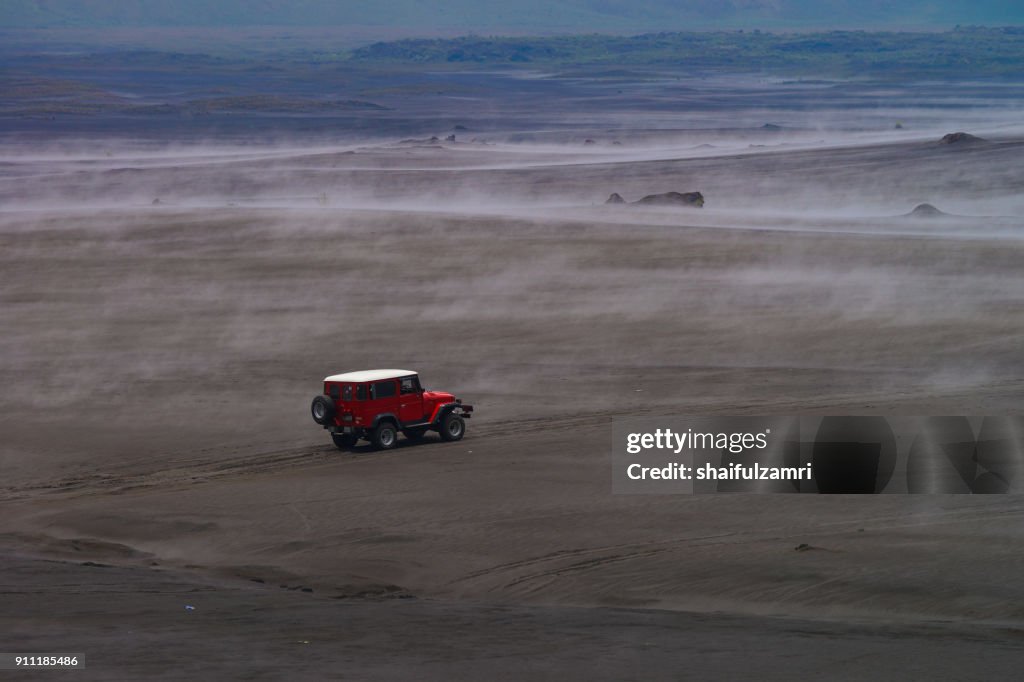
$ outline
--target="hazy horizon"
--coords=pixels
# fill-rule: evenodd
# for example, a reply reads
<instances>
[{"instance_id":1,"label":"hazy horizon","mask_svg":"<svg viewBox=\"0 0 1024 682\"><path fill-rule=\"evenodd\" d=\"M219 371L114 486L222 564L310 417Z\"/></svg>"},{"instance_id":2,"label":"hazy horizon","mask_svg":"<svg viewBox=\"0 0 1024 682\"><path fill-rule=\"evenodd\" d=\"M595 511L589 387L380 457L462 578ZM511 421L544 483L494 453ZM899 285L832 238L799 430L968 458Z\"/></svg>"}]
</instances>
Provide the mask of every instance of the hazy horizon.
<instances>
[{"instance_id":1,"label":"hazy horizon","mask_svg":"<svg viewBox=\"0 0 1024 682\"><path fill-rule=\"evenodd\" d=\"M634 3L615 0L516 0L512 2L456 0L428 3L411 0L387 0L369 5L351 0L297 0L293 2L268 2L248 0L227 0L213 4L195 0L165 3L148 0L8 0L0 10L0 29L159 27L339 27L360 30L379 37L393 30L405 35L427 35L484 32L496 34L674 31L717 29L763 29L767 30L952 28L957 25L1018 25L1024 23L1024 5L1006 0L979 0L975 2L922 0L894 3L884 0L815 2L808 0L689 0L680 3L667 0L642 0Z\"/></svg>"}]
</instances>

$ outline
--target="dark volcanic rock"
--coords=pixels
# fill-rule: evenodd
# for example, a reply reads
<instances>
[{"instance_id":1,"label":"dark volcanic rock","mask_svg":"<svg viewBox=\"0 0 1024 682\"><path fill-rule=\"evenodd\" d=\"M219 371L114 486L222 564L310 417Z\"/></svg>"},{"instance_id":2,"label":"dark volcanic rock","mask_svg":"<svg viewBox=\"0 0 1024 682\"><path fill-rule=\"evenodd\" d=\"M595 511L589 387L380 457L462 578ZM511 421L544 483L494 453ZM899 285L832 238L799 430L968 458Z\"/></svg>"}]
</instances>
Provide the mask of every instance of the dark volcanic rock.
<instances>
[{"instance_id":1,"label":"dark volcanic rock","mask_svg":"<svg viewBox=\"0 0 1024 682\"><path fill-rule=\"evenodd\" d=\"M950 215L938 209L934 206L928 203L922 203L915 207L912 211L905 215L909 217L920 218L931 218L944 217Z\"/></svg>"},{"instance_id":2,"label":"dark volcanic rock","mask_svg":"<svg viewBox=\"0 0 1024 682\"><path fill-rule=\"evenodd\" d=\"M689 192L685 193L673 192L666 192L664 193L648 195L633 203L644 205L679 206L703 207L704 203L704 198L701 192Z\"/></svg>"},{"instance_id":3,"label":"dark volcanic rock","mask_svg":"<svg viewBox=\"0 0 1024 682\"><path fill-rule=\"evenodd\" d=\"M702 192L691 192L683 193L670 191L663 193L647 195L637 201L627 202L619 193L612 193L605 202L605 204L621 204L642 205L669 206L703 207L705 201Z\"/></svg>"},{"instance_id":4,"label":"dark volcanic rock","mask_svg":"<svg viewBox=\"0 0 1024 682\"><path fill-rule=\"evenodd\" d=\"M436 136L432 136L428 138L419 139L415 138L409 138L400 140L399 144L413 145L436 144L440 143L440 138Z\"/></svg>"},{"instance_id":5,"label":"dark volcanic rock","mask_svg":"<svg viewBox=\"0 0 1024 682\"><path fill-rule=\"evenodd\" d=\"M987 143L987 140L975 136L964 132L956 132L954 133L947 134L940 139L940 144L949 145L970 145L982 143Z\"/></svg>"}]
</instances>

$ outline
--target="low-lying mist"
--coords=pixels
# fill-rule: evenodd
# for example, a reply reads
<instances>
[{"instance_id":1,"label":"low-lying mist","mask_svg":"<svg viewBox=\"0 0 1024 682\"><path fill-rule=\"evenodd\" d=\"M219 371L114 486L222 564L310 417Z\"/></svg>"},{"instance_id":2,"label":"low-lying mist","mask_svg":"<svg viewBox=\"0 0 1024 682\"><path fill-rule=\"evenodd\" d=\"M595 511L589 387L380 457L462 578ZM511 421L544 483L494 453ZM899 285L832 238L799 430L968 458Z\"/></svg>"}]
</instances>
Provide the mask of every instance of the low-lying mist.
<instances>
[{"instance_id":1,"label":"low-lying mist","mask_svg":"<svg viewBox=\"0 0 1024 682\"><path fill-rule=\"evenodd\" d=\"M7 134L0 166L0 371L4 428L12 435L3 464L18 476L32 476L33 460L86 467L91 455L104 450L112 462L186 456L190 449L225 442L266 442L250 425L259 422L279 443L315 438L304 413L324 374L382 365L419 369L427 386L456 390L482 406L480 423L571 411L660 413L906 410L921 413L999 413L1019 404L1024 278L1021 271L1024 159L1012 92L982 96L928 90L916 106L907 89L879 108L887 93L859 86L859 106L843 110L841 87L750 83L691 93L689 113L647 105L672 102L672 89L631 90L604 109L593 99L556 102L533 113L543 124L486 107L475 126L464 102L425 126L437 98L418 105L421 118L406 134L329 137L282 133L275 138L65 136L49 141ZM630 202L664 192L702 192L704 208L604 203L613 192ZM746 107L759 89L773 93L771 106ZM74 416L74 429L52 428L54 414ZM942 137L966 129L982 139ZM881 124L900 112L904 124Z\"/></svg>"},{"instance_id":2,"label":"low-lying mist","mask_svg":"<svg viewBox=\"0 0 1024 682\"><path fill-rule=\"evenodd\" d=\"M341 210L386 210L525 215L554 210L573 210L600 207L613 192L633 201L647 195L671 191L701 191L706 198L705 212L679 213L678 223L700 223L707 214L777 216L798 221L810 215L820 218L898 217L922 203L933 203L946 213L1015 219L1023 208L1018 190L1024 180L1024 166L1019 162L1023 141L1014 137L961 145L943 144L937 137L882 141L877 136L835 135L830 140L792 137L783 143L762 132L763 145L682 144L668 136L664 144L622 144L594 150L588 145L434 142L381 143L339 147L190 148L149 153L112 145L101 155L45 153L9 155L0 172L0 196L6 209L51 212L140 208L183 210L239 207ZM638 206L616 214L615 221L630 222L643 211Z\"/></svg>"}]
</instances>

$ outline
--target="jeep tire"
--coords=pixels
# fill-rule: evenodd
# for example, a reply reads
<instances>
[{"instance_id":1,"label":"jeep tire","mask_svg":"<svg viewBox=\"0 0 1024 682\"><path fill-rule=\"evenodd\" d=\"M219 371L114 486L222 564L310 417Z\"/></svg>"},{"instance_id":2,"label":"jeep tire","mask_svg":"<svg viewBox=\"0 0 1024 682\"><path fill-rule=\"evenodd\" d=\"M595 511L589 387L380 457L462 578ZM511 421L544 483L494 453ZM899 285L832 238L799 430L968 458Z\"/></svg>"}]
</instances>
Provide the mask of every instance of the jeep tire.
<instances>
[{"instance_id":1,"label":"jeep tire","mask_svg":"<svg viewBox=\"0 0 1024 682\"><path fill-rule=\"evenodd\" d=\"M439 432L442 440L450 442L461 440L465 432L465 422L463 418L457 414L453 413L449 413L442 421L440 425Z\"/></svg>"},{"instance_id":2,"label":"jeep tire","mask_svg":"<svg viewBox=\"0 0 1024 682\"><path fill-rule=\"evenodd\" d=\"M395 447L397 443L398 432L394 424L389 421L383 421L372 432L370 436L371 443L376 450L387 450Z\"/></svg>"},{"instance_id":3,"label":"jeep tire","mask_svg":"<svg viewBox=\"0 0 1024 682\"><path fill-rule=\"evenodd\" d=\"M330 424L334 419L336 412L335 406L332 400L326 396L322 395L318 395L313 400L311 404L311 411L312 417L317 424L324 425Z\"/></svg>"},{"instance_id":4,"label":"jeep tire","mask_svg":"<svg viewBox=\"0 0 1024 682\"><path fill-rule=\"evenodd\" d=\"M334 445L341 450L348 450L355 446L359 438L355 434L335 433L331 434Z\"/></svg>"}]
</instances>

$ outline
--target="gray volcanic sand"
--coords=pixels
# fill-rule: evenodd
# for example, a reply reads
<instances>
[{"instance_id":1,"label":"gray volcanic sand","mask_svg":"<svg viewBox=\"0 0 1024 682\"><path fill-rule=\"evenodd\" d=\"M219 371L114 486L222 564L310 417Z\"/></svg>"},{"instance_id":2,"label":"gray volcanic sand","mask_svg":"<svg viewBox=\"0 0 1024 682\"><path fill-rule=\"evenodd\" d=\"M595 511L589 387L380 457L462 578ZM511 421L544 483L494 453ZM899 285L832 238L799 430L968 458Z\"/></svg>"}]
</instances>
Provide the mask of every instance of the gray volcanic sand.
<instances>
[{"instance_id":1,"label":"gray volcanic sand","mask_svg":"<svg viewBox=\"0 0 1024 682\"><path fill-rule=\"evenodd\" d=\"M1010 137L959 150L938 147L935 138L816 142L817 130L795 146L682 152L679 138L587 153L569 140L532 145L430 145L371 142L350 147L213 149L191 155L113 146L114 154L10 154L0 177L0 367L4 650L84 652L93 679L204 676L473 679L570 678L605 679L758 678L1006 679L1023 656L1024 505L1017 496L611 496L610 418L670 414L1014 414L1024 398L1024 251L1020 218L1024 142ZM417 368L427 387L454 391L477 408L464 441L340 453L307 414L324 374L380 365ZM708 198L705 210L603 206L607 195L700 190ZM952 214L937 223L904 215L924 201Z\"/></svg>"}]
</instances>

